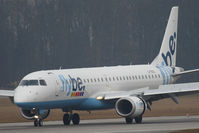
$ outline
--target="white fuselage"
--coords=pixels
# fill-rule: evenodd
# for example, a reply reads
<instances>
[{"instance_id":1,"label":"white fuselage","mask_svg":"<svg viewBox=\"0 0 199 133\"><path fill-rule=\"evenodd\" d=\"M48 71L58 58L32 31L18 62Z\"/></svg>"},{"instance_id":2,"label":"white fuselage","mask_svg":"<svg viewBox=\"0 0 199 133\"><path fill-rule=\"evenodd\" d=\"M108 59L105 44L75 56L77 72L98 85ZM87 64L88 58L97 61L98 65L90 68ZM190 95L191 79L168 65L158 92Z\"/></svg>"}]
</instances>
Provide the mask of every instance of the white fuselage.
<instances>
[{"instance_id":1,"label":"white fuselage","mask_svg":"<svg viewBox=\"0 0 199 133\"><path fill-rule=\"evenodd\" d=\"M169 84L175 81L174 80L171 75L173 71L171 67L163 66L159 67L151 65L131 65L129 66L101 67L91 68L69 69L56 70L40 71L29 74L22 79L22 81L27 80L37 80L40 82L40 80L45 80L46 85L42 85L39 83L38 85L31 84L29 85L20 85L16 88L15 93L14 100L17 105L23 108L42 108L49 109L54 108L71 109L82 110L86 109L89 110L98 109L113 108L115 104L104 103L95 99L100 94L105 92L128 91L146 87L149 87L150 89L154 89L158 88L160 84Z\"/></svg>"}]
</instances>

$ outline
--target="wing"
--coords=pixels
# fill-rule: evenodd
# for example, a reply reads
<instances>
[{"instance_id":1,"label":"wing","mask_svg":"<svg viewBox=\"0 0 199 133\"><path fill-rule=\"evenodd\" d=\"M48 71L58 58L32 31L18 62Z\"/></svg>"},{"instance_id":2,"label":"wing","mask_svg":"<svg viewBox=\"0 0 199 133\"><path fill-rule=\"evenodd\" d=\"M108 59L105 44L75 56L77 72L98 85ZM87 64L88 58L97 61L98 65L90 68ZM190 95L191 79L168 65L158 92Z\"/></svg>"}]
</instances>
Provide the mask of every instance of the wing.
<instances>
[{"instance_id":1,"label":"wing","mask_svg":"<svg viewBox=\"0 0 199 133\"><path fill-rule=\"evenodd\" d=\"M14 90L0 90L0 96L7 97L14 97Z\"/></svg>"},{"instance_id":2,"label":"wing","mask_svg":"<svg viewBox=\"0 0 199 133\"><path fill-rule=\"evenodd\" d=\"M101 94L96 97L96 99L101 100L109 100L118 99L122 97L135 96L140 96L146 100L146 101L150 101L150 102L158 100L165 98L172 98L177 104L178 102L176 97L178 96L189 95L199 93L199 82L194 82L196 83L188 83L176 84L164 85L160 85L158 89L149 89L149 87L138 89L133 91L129 91L113 92L109 92Z\"/></svg>"},{"instance_id":3,"label":"wing","mask_svg":"<svg viewBox=\"0 0 199 133\"><path fill-rule=\"evenodd\" d=\"M144 92L144 96L143 94L145 100L155 101L160 99L167 98L172 98L172 100L174 100L177 104L178 102L176 98L176 97L180 96L196 94L199 93L199 82L194 82L196 83L189 83L175 84L165 85L161 85L158 89L148 90Z\"/></svg>"}]
</instances>

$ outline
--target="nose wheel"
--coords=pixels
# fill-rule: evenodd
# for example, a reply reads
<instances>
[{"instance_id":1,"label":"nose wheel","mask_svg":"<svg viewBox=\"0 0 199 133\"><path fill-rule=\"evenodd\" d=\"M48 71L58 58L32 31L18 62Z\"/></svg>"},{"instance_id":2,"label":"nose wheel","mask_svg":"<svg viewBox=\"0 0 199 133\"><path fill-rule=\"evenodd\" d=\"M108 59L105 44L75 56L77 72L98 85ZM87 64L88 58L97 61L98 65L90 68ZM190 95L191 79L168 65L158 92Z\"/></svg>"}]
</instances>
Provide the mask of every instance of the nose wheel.
<instances>
[{"instance_id":1,"label":"nose wheel","mask_svg":"<svg viewBox=\"0 0 199 133\"><path fill-rule=\"evenodd\" d=\"M43 126L43 120L41 116L40 115L40 111L41 110L37 109L32 110L35 111L35 117L34 115L35 120L34 121L34 125L35 127L39 127Z\"/></svg>"},{"instance_id":2,"label":"nose wheel","mask_svg":"<svg viewBox=\"0 0 199 133\"><path fill-rule=\"evenodd\" d=\"M79 113L78 115L77 113L71 114L73 113L70 114L66 113L68 114L64 114L63 119L64 126L65 125L70 125L71 119L74 125L78 125L80 121Z\"/></svg>"},{"instance_id":3,"label":"nose wheel","mask_svg":"<svg viewBox=\"0 0 199 133\"><path fill-rule=\"evenodd\" d=\"M35 127L39 127L43 126L43 121L40 119L35 119L34 121L34 125Z\"/></svg>"}]
</instances>

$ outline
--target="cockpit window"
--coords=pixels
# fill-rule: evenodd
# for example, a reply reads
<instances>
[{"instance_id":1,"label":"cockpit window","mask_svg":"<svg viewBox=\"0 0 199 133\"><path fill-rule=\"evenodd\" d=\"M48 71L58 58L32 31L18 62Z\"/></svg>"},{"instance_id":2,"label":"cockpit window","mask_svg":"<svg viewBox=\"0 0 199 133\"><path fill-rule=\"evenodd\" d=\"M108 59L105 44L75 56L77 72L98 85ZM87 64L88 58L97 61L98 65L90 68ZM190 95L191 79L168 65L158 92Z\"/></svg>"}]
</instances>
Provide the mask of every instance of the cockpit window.
<instances>
[{"instance_id":1,"label":"cockpit window","mask_svg":"<svg viewBox=\"0 0 199 133\"><path fill-rule=\"evenodd\" d=\"M39 85L38 80L22 80L19 85L22 86L38 86Z\"/></svg>"},{"instance_id":2,"label":"cockpit window","mask_svg":"<svg viewBox=\"0 0 199 133\"><path fill-rule=\"evenodd\" d=\"M44 81L46 80L39 80L41 86L47 86L46 82Z\"/></svg>"}]
</instances>

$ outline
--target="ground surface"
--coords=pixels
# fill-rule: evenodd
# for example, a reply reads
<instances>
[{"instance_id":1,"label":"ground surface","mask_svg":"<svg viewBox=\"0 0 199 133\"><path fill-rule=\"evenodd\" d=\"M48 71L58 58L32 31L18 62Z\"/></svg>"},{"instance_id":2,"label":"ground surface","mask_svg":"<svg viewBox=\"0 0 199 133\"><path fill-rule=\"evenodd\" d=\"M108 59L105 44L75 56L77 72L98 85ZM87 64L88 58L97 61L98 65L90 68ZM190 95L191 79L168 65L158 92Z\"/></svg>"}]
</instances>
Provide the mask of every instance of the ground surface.
<instances>
[{"instance_id":1,"label":"ground surface","mask_svg":"<svg viewBox=\"0 0 199 133\"><path fill-rule=\"evenodd\" d=\"M186 130L174 131L170 133L199 133L199 129L187 129L189 130Z\"/></svg>"},{"instance_id":2,"label":"ground surface","mask_svg":"<svg viewBox=\"0 0 199 133\"><path fill-rule=\"evenodd\" d=\"M121 118L117 119L106 119L86 120L82 120L79 125L73 126L75 125L64 126L62 122L63 121L45 121L43 127L34 127L32 122L18 123L0 123L0 133L33 133L37 132L46 133L56 133L54 132L63 133L115 133L169 133L178 130L194 129L198 128L199 118L199 116L188 116L190 117L184 116L168 116L164 117L144 117L143 119L143 123L141 124L125 124L125 120ZM193 132L188 132L191 133Z\"/></svg>"},{"instance_id":3,"label":"ground surface","mask_svg":"<svg viewBox=\"0 0 199 133\"><path fill-rule=\"evenodd\" d=\"M199 115L199 95L193 95L195 96L191 96L181 97L179 98L180 104L176 104L170 99L166 99L155 102L153 102L152 109L152 111L148 111L148 109L144 115L145 117L154 116L184 116L195 115ZM0 121L1 123L10 122L19 122L26 121L20 114L19 108L12 104L8 98L0 98ZM80 113L80 118L83 119L97 119L102 118L100 119L107 118L115 118L120 117L116 114L115 110L107 110L103 111L92 111L90 115L89 112L77 112ZM52 110L49 117L45 120L62 120L63 114L63 113L60 109L58 110Z\"/></svg>"}]
</instances>

